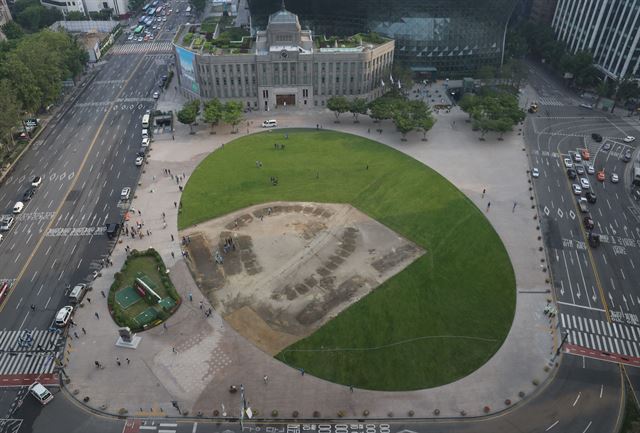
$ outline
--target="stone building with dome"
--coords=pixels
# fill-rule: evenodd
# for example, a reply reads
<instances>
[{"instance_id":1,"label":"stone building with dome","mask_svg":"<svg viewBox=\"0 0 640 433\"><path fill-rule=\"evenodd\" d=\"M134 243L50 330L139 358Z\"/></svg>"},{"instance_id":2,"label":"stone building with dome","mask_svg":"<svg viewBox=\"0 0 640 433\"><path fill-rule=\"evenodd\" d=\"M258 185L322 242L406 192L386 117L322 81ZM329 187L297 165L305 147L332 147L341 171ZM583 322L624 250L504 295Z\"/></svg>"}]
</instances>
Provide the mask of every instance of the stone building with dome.
<instances>
[{"instance_id":1,"label":"stone building with dome","mask_svg":"<svg viewBox=\"0 0 640 433\"><path fill-rule=\"evenodd\" d=\"M202 26L181 26L173 42L178 72L178 82L181 92L189 98L208 99L217 98L224 102L230 100L241 101L245 107L268 111L288 107L305 108L326 106L326 100L334 96L344 96L350 99L359 97L371 100L381 95L389 84L394 52L394 41L374 34L359 34L348 37L313 36L310 30L303 30L296 15L286 10L283 3L282 9L270 15L266 29L256 32L255 36L245 36L236 41L227 39L217 26L215 32L208 33L202 32Z\"/></svg>"}]
</instances>

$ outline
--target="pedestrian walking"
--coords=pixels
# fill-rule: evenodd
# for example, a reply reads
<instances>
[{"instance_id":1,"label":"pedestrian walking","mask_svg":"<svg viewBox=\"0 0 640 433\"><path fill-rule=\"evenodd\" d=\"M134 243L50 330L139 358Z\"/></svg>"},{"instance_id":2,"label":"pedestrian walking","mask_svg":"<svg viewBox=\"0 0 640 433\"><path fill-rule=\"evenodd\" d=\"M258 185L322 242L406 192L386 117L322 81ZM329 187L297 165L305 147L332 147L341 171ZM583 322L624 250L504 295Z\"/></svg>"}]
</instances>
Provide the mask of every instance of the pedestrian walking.
<instances>
[{"instance_id":1,"label":"pedestrian walking","mask_svg":"<svg viewBox=\"0 0 640 433\"><path fill-rule=\"evenodd\" d=\"M117 356L116 361L117 365L120 366L121 366L121 362Z\"/></svg>"},{"instance_id":2,"label":"pedestrian walking","mask_svg":"<svg viewBox=\"0 0 640 433\"><path fill-rule=\"evenodd\" d=\"M203 307L203 301L201 300L199 304L199 307L202 311Z\"/></svg>"},{"instance_id":3,"label":"pedestrian walking","mask_svg":"<svg viewBox=\"0 0 640 433\"><path fill-rule=\"evenodd\" d=\"M168 329L167 326L166 322L163 323L163 327L166 331Z\"/></svg>"},{"instance_id":4,"label":"pedestrian walking","mask_svg":"<svg viewBox=\"0 0 640 433\"><path fill-rule=\"evenodd\" d=\"M91 303L91 299L92 298L88 297L86 298L88 303L90 304Z\"/></svg>"},{"instance_id":5,"label":"pedestrian walking","mask_svg":"<svg viewBox=\"0 0 640 433\"><path fill-rule=\"evenodd\" d=\"M100 317L99 316L98 312L93 313L95 314L96 319L98 319L98 321Z\"/></svg>"},{"instance_id":6,"label":"pedestrian walking","mask_svg":"<svg viewBox=\"0 0 640 433\"><path fill-rule=\"evenodd\" d=\"M177 202L174 201L174 208L177 208Z\"/></svg>"},{"instance_id":7,"label":"pedestrian walking","mask_svg":"<svg viewBox=\"0 0 640 433\"><path fill-rule=\"evenodd\" d=\"M139 216L141 216L141 211L139 210L137 211Z\"/></svg>"},{"instance_id":8,"label":"pedestrian walking","mask_svg":"<svg viewBox=\"0 0 640 433\"><path fill-rule=\"evenodd\" d=\"M34 312L36 309L36 307L33 303L32 305L31 303L30 307Z\"/></svg>"},{"instance_id":9,"label":"pedestrian walking","mask_svg":"<svg viewBox=\"0 0 640 433\"><path fill-rule=\"evenodd\" d=\"M305 371L304 368L300 368L301 375L303 376L305 375Z\"/></svg>"},{"instance_id":10,"label":"pedestrian walking","mask_svg":"<svg viewBox=\"0 0 640 433\"><path fill-rule=\"evenodd\" d=\"M268 376L266 375L264 375L263 378L264 383L267 384L268 382Z\"/></svg>"},{"instance_id":11,"label":"pedestrian walking","mask_svg":"<svg viewBox=\"0 0 640 433\"><path fill-rule=\"evenodd\" d=\"M126 358L127 365L131 364L130 363L130 359L128 358Z\"/></svg>"},{"instance_id":12,"label":"pedestrian walking","mask_svg":"<svg viewBox=\"0 0 640 433\"><path fill-rule=\"evenodd\" d=\"M489 202L488 201L486 212L488 212L490 208L491 203Z\"/></svg>"},{"instance_id":13,"label":"pedestrian walking","mask_svg":"<svg viewBox=\"0 0 640 433\"><path fill-rule=\"evenodd\" d=\"M151 234L149 230L148 229L146 230L147 236L148 236L152 235Z\"/></svg>"},{"instance_id":14,"label":"pedestrian walking","mask_svg":"<svg viewBox=\"0 0 640 433\"><path fill-rule=\"evenodd\" d=\"M81 328L81 329L84 335L85 334L86 336L86 331L84 327Z\"/></svg>"},{"instance_id":15,"label":"pedestrian walking","mask_svg":"<svg viewBox=\"0 0 640 433\"><path fill-rule=\"evenodd\" d=\"M192 303L193 299L192 293L189 293L188 295L190 303L191 301Z\"/></svg>"},{"instance_id":16,"label":"pedestrian walking","mask_svg":"<svg viewBox=\"0 0 640 433\"><path fill-rule=\"evenodd\" d=\"M350 385L349 388L350 388L350 392L353 393L354 391L354 389L352 385Z\"/></svg>"},{"instance_id":17,"label":"pedestrian walking","mask_svg":"<svg viewBox=\"0 0 640 433\"><path fill-rule=\"evenodd\" d=\"M174 235L173 234L169 235L171 236L171 241L174 241Z\"/></svg>"},{"instance_id":18,"label":"pedestrian walking","mask_svg":"<svg viewBox=\"0 0 640 433\"><path fill-rule=\"evenodd\" d=\"M101 290L101 294L103 298L106 298L106 296L103 290Z\"/></svg>"},{"instance_id":19,"label":"pedestrian walking","mask_svg":"<svg viewBox=\"0 0 640 433\"><path fill-rule=\"evenodd\" d=\"M482 197L480 198L484 198L486 192L486 188L484 189L483 189L482 193Z\"/></svg>"},{"instance_id":20,"label":"pedestrian walking","mask_svg":"<svg viewBox=\"0 0 640 433\"><path fill-rule=\"evenodd\" d=\"M165 212L162 212L162 217L164 221L166 214L165 216Z\"/></svg>"},{"instance_id":21,"label":"pedestrian walking","mask_svg":"<svg viewBox=\"0 0 640 433\"><path fill-rule=\"evenodd\" d=\"M190 236L187 236L187 243L190 244Z\"/></svg>"},{"instance_id":22,"label":"pedestrian walking","mask_svg":"<svg viewBox=\"0 0 640 433\"><path fill-rule=\"evenodd\" d=\"M172 349L173 353L177 353L176 349L174 348L176 347L172 347Z\"/></svg>"},{"instance_id":23,"label":"pedestrian walking","mask_svg":"<svg viewBox=\"0 0 640 433\"><path fill-rule=\"evenodd\" d=\"M167 225L167 224L165 221L163 224L163 229L166 229Z\"/></svg>"},{"instance_id":24,"label":"pedestrian walking","mask_svg":"<svg viewBox=\"0 0 640 433\"><path fill-rule=\"evenodd\" d=\"M172 258L176 259L175 258L175 254L172 250L171 254Z\"/></svg>"},{"instance_id":25,"label":"pedestrian walking","mask_svg":"<svg viewBox=\"0 0 640 433\"><path fill-rule=\"evenodd\" d=\"M74 336L77 340L79 337L77 333L77 332L74 331Z\"/></svg>"},{"instance_id":26,"label":"pedestrian walking","mask_svg":"<svg viewBox=\"0 0 640 433\"><path fill-rule=\"evenodd\" d=\"M512 213L516 212L515 211L516 205L517 207L517 202L514 202L512 210Z\"/></svg>"},{"instance_id":27,"label":"pedestrian walking","mask_svg":"<svg viewBox=\"0 0 640 433\"><path fill-rule=\"evenodd\" d=\"M99 361L95 360L97 361L94 361L94 363L97 369L98 368L100 367L100 365Z\"/></svg>"}]
</instances>

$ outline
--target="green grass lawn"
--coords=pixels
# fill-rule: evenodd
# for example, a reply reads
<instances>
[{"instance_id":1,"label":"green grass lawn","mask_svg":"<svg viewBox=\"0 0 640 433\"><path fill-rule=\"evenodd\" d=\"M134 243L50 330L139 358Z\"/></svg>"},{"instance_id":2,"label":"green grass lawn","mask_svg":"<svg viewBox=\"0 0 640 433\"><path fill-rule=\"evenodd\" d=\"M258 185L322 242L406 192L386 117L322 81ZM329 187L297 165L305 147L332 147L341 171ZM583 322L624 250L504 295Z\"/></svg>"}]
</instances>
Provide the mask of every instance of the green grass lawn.
<instances>
[{"instance_id":1,"label":"green grass lawn","mask_svg":"<svg viewBox=\"0 0 640 433\"><path fill-rule=\"evenodd\" d=\"M121 326L130 326L134 328L133 324L125 324L151 306L142 298L130 306L125 311L121 309L119 304L114 301L114 294L124 287L133 287L137 272L142 272L155 284L154 291L162 298L170 297L178 301L177 293L172 295L162 282L161 275L158 270L158 263L157 258L151 255L141 255L135 256L131 255L128 259L125 265L119 273L111 288L109 295L110 308L114 308L116 322L120 319L122 323L117 323ZM162 309L158 304L154 307L159 313Z\"/></svg>"},{"instance_id":2,"label":"green grass lawn","mask_svg":"<svg viewBox=\"0 0 640 433\"><path fill-rule=\"evenodd\" d=\"M349 203L424 248L428 253L308 337L287 348L276 357L291 365L334 382L370 389L391 390L417 389L442 385L469 374L489 359L501 345L513 320L515 304L515 277L505 248L484 215L460 191L434 171L401 153L368 139L331 131L288 130L289 138L285 140L281 131L238 138L206 158L190 178L183 195L179 226L183 228L255 204L279 200ZM274 150L274 142L285 143L286 151ZM271 186L270 176L278 176L279 186ZM263 168L256 168L255 160L262 160Z\"/></svg>"}]
</instances>

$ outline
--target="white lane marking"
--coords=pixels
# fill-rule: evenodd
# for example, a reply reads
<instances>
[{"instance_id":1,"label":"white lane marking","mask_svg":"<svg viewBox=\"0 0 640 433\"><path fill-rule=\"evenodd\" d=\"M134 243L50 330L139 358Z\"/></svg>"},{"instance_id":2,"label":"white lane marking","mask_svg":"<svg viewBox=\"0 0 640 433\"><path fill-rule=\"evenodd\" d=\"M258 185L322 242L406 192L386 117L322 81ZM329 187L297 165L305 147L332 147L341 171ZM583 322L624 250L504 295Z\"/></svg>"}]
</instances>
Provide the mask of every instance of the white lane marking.
<instances>
[{"instance_id":1,"label":"white lane marking","mask_svg":"<svg viewBox=\"0 0 640 433\"><path fill-rule=\"evenodd\" d=\"M549 431L550 430L554 427L559 423L559 420L557 420L557 421L548 427L545 431Z\"/></svg>"},{"instance_id":2,"label":"white lane marking","mask_svg":"<svg viewBox=\"0 0 640 433\"><path fill-rule=\"evenodd\" d=\"M82 258L81 258L77 266L77 268L78 270L82 262Z\"/></svg>"},{"instance_id":3,"label":"white lane marking","mask_svg":"<svg viewBox=\"0 0 640 433\"><path fill-rule=\"evenodd\" d=\"M36 277L38 273L38 270L36 270L33 275L31 279L31 282L33 282Z\"/></svg>"},{"instance_id":4,"label":"white lane marking","mask_svg":"<svg viewBox=\"0 0 640 433\"><path fill-rule=\"evenodd\" d=\"M177 423L160 423L159 426L162 427L177 427Z\"/></svg>"},{"instance_id":5,"label":"white lane marking","mask_svg":"<svg viewBox=\"0 0 640 433\"><path fill-rule=\"evenodd\" d=\"M23 327L29 314L29 311L27 311L27 312L21 324L20 323L19 331L22 330Z\"/></svg>"},{"instance_id":6,"label":"white lane marking","mask_svg":"<svg viewBox=\"0 0 640 433\"><path fill-rule=\"evenodd\" d=\"M195 423L194 423L192 431L192 433L196 433L197 428L198 424L197 422Z\"/></svg>"},{"instance_id":7,"label":"white lane marking","mask_svg":"<svg viewBox=\"0 0 640 433\"><path fill-rule=\"evenodd\" d=\"M581 392L579 392L572 406L575 407L579 400L581 396Z\"/></svg>"},{"instance_id":8,"label":"white lane marking","mask_svg":"<svg viewBox=\"0 0 640 433\"><path fill-rule=\"evenodd\" d=\"M599 398L602 398L603 394L603 385L601 385L600 395Z\"/></svg>"},{"instance_id":9,"label":"white lane marking","mask_svg":"<svg viewBox=\"0 0 640 433\"><path fill-rule=\"evenodd\" d=\"M42 288L43 290L44 284L44 283L42 284L41 285L37 293L37 296L39 296L41 292Z\"/></svg>"},{"instance_id":10,"label":"white lane marking","mask_svg":"<svg viewBox=\"0 0 640 433\"><path fill-rule=\"evenodd\" d=\"M48 306L52 298L51 296L50 296L46 303L44 308L46 309Z\"/></svg>"},{"instance_id":11,"label":"white lane marking","mask_svg":"<svg viewBox=\"0 0 640 433\"><path fill-rule=\"evenodd\" d=\"M21 297L17 305L16 304L16 309L17 311L23 299L22 297Z\"/></svg>"},{"instance_id":12,"label":"white lane marking","mask_svg":"<svg viewBox=\"0 0 640 433\"><path fill-rule=\"evenodd\" d=\"M592 423L592 422L591 420L585 429L584 429L582 433L586 433L589 429Z\"/></svg>"},{"instance_id":13,"label":"white lane marking","mask_svg":"<svg viewBox=\"0 0 640 433\"><path fill-rule=\"evenodd\" d=\"M140 426L139 429L142 430L156 430L157 428L157 426Z\"/></svg>"}]
</instances>

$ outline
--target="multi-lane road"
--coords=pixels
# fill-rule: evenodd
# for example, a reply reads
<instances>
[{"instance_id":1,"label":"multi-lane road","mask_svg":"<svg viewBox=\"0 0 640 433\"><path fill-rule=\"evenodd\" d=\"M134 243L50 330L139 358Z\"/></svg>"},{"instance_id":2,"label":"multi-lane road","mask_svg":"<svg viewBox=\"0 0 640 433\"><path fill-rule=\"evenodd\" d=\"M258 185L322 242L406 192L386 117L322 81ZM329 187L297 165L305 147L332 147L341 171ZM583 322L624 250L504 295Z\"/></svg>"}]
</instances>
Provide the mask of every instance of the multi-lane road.
<instances>
[{"instance_id":1,"label":"multi-lane road","mask_svg":"<svg viewBox=\"0 0 640 433\"><path fill-rule=\"evenodd\" d=\"M129 203L119 200L122 187L135 188L140 171L135 165L135 158L141 144L141 121L143 114L154 106L153 92L159 89L160 77L166 74L173 57L170 50L171 32L162 30L175 27L186 18L174 15L163 26L158 36L161 46L129 41L123 36L118 46L135 47L134 52L111 55L88 73L76 98L60 108L45 130L26 153L0 187L0 214L11 214L15 204L30 186L33 177L40 175L42 182L9 231L4 232L0 252L0 283L8 282L11 288L0 306L0 386L19 384L37 377L45 383L56 379L51 373L65 337L49 331L57 311L67 303L68 287L78 283L90 283L95 272L103 266L112 246L105 233L105 224L121 221ZM0 415L8 414L22 402L22 393L4 389L0 396Z\"/></svg>"}]
</instances>

